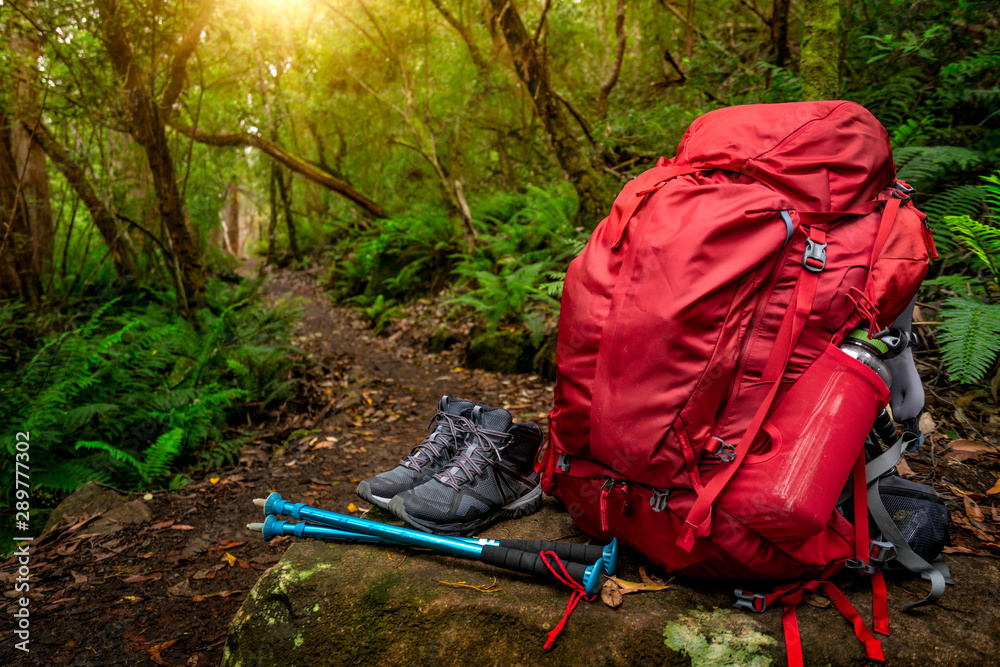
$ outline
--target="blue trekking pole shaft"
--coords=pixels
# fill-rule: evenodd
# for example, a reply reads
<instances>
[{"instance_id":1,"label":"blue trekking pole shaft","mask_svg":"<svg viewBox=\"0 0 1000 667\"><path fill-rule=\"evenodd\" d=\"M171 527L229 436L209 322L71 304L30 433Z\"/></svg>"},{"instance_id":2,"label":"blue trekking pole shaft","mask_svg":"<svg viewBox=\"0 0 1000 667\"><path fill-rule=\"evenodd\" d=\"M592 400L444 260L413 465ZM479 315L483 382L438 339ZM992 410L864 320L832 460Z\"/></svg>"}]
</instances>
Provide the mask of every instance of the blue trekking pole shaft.
<instances>
[{"instance_id":1,"label":"blue trekking pole shaft","mask_svg":"<svg viewBox=\"0 0 1000 667\"><path fill-rule=\"evenodd\" d=\"M366 534L340 530L333 528L302 522L298 523L280 520L272 515L266 516L265 523L252 523L247 526L250 530L262 532L264 540L268 541L279 536L293 536L299 538L308 538L343 542L403 546L398 543L388 541L383 538Z\"/></svg>"},{"instance_id":2,"label":"blue trekking pole shaft","mask_svg":"<svg viewBox=\"0 0 1000 667\"><path fill-rule=\"evenodd\" d=\"M272 492L264 502L264 515L280 514L307 521L318 521L322 516L326 525L339 529L384 538L391 542L435 550L450 555L468 558L526 574L546 576L554 576L544 560L539 554L504 547L465 541L461 539L430 534L405 528L312 508L302 503L294 503L281 499L279 494ZM599 588L604 570L604 561L598 558L592 566L571 562L563 564L569 576L583 585L588 596L595 594Z\"/></svg>"},{"instance_id":3,"label":"blue trekking pole shaft","mask_svg":"<svg viewBox=\"0 0 1000 667\"><path fill-rule=\"evenodd\" d=\"M599 560L603 561L606 575L614 575L617 563L617 540L604 547L556 542L519 540L492 540L468 538L456 538L468 543L497 546L529 552L553 551L562 560L585 564ZM250 530L261 531L265 542L279 536L290 536L330 541L401 546L407 545L386 538L303 522L296 523L277 519L275 515L268 515L263 523L252 523L247 526Z\"/></svg>"},{"instance_id":4,"label":"blue trekking pole shaft","mask_svg":"<svg viewBox=\"0 0 1000 667\"><path fill-rule=\"evenodd\" d=\"M563 561L587 564L603 560L605 574L612 575L616 572L618 556L617 540L613 539L608 545L603 546L547 541L503 539L499 540L488 540L473 538L447 538L481 546L496 546L523 551L537 553L544 551L552 551ZM325 519L327 512L302 503L281 505L282 508L297 508L297 512L303 519L342 529L344 524L335 518L332 523ZM265 499L265 515L272 516L279 513L298 518L286 511L275 512L276 504L268 506ZM350 533L339 536L334 532L318 539L349 541ZM398 544L397 541L387 538L391 542Z\"/></svg>"}]
</instances>

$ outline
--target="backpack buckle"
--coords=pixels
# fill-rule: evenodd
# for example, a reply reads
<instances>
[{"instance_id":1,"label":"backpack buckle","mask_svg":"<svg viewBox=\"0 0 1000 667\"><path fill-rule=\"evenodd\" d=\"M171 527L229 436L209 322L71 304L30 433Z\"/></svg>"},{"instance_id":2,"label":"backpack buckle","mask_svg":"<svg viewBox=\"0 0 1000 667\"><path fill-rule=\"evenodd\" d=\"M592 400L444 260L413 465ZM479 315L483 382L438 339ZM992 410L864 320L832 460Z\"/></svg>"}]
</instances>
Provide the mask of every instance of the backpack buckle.
<instances>
[{"instance_id":1,"label":"backpack buckle","mask_svg":"<svg viewBox=\"0 0 1000 667\"><path fill-rule=\"evenodd\" d=\"M556 466L563 474L568 474L570 470L570 463L568 454L565 452L561 452L557 460Z\"/></svg>"},{"instance_id":2,"label":"backpack buckle","mask_svg":"<svg viewBox=\"0 0 1000 667\"><path fill-rule=\"evenodd\" d=\"M858 570L860 574L870 576L874 574L875 568L869 563L865 563L856 558L850 558L845 561L845 566L847 569Z\"/></svg>"},{"instance_id":3,"label":"backpack buckle","mask_svg":"<svg viewBox=\"0 0 1000 667\"><path fill-rule=\"evenodd\" d=\"M767 610L767 601L764 595L750 592L740 589L735 589L734 594L737 600L733 606L738 609L757 613L761 613Z\"/></svg>"},{"instance_id":4,"label":"backpack buckle","mask_svg":"<svg viewBox=\"0 0 1000 667\"><path fill-rule=\"evenodd\" d=\"M826 261L826 243L817 243L807 236L805 250L803 254L802 265L807 271L814 273L819 273L825 269Z\"/></svg>"},{"instance_id":5,"label":"backpack buckle","mask_svg":"<svg viewBox=\"0 0 1000 667\"><path fill-rule=\"evenodd\" d=\"M910 200L912 194L916 189L903 182L897 182L893 184L894 190L892 196L905 202Z\"/></svg>"},{"instance_id":6,"label":"backpack buckle","mask_svg":"<svg viewBox=\"0 0 1000 667\"><path fill-rule=\"evenodd\" d=\"M670 492L669 490L665 490L653 489L653 494L650 499L649 504L654 512L661 512L667 507L667 503Z\"/></svg>"},{"instance_id":7,"label":"backpack buckle","mask_svg":"<svg viewBox=\"0 0 1000 667\"><path fill-rule=\"evenodd\" d=\"M728 463L735 459L735 445L726 442L721 438L712 436L712 439L719 441L720 445L715 452L709 452L714 456L718 458L722 461Z\"/></svg>"},{"instance_id":8,"label":"backpack buckle","mask_svg":"<svg viewBox=\"0 0 1000 667\"><path fill-rule=\"evenodd\" d=\"M873 540L870 544L870 560L875 563L881 566L896 557L896 548L893 543L886 541L877 541Z\"/></svg>"}]
</instances>

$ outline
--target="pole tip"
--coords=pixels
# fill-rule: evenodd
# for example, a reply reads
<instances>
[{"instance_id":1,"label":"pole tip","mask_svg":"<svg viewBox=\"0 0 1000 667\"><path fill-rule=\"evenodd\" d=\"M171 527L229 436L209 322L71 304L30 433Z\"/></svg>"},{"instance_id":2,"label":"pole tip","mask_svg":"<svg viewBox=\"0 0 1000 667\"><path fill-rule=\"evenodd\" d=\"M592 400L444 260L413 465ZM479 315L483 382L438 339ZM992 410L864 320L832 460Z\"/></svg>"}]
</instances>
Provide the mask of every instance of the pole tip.
<instances>
[{"instance_id":1,"label":"pole tip","mask_svg":"<svg viewBox=\"0 0 1000 667\"><path fill-rule=\"evenodd\" d=\"M262 507L264 507L266 503L266 499L260 498L256 498L252 501L255 506Z\"/></svg>"},{"instance_id":2,"label":"pole tip","mask_svg":"<svg viewBox=\"0 0 1000 667\"><path fill-rule=\"evenodd\" d=\"M256 531L263 531L264 527L264 523L251 523L246 526L249 530Z\"/></svg>"}]
</instances>

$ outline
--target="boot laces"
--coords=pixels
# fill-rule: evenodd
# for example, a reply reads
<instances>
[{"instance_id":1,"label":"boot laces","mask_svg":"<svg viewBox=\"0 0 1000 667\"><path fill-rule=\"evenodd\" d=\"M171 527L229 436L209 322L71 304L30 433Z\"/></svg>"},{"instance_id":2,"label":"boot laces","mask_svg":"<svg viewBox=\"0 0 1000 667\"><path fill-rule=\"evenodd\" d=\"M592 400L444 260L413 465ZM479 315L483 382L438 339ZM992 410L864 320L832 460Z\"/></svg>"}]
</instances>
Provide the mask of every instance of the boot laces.
<instances>
[{"instance_id":1,"label":"boot laces","mask_svg":"<svg viewBox=\"0 0 1000 667\"><path fill-rule=\"evenodd\" d=\"M468 418L459 415L455 415L439 410L432 419L429 426L437 424L433 431L426 436L419 444L415 446L409 455L401 461L401 465L416 471L420 471L421 467L432 463L447 449L452 441L461 441L461 434L469 432L472 426Z\"/></svg>"},{"instance_id":2,"label":"boot laces","mask_svg":"<svg viewBox=\"0 0 1000 667\"><path fill-rule=\"evenodd\" d=\"M466 444L452 460L447 468L434 476L435 479L457 491L460 484L470 481L484 472L487 467L502 460L499 447L493 439L503 443L514 438L508 433L484 428L471 423L467 435ZM490 452L496 455L495 461L488 457Z\"/></svg>"}]
</instances>

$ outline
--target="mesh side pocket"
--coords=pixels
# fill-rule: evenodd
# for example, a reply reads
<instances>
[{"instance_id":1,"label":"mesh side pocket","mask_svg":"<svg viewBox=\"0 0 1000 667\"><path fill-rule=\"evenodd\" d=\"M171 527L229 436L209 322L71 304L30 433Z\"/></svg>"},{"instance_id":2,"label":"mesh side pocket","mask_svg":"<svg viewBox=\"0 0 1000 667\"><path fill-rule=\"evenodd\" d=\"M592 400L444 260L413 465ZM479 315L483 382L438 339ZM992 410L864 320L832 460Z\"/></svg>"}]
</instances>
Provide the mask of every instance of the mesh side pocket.
<instances>
[{"instance_id":1,"label":"mesh side pocket","mask_svg":"<svg viewBox=\"0 0 1000 667\"><path fill-rule=\"evenodd\" d=\"M879 482L880 497L888 513L915 553L929 562L936 558L948 542L948 527L949 519L947 507L931 487L906 480L897 476L888 476Z\"/></svg>"}]
</instances>

